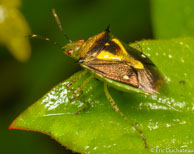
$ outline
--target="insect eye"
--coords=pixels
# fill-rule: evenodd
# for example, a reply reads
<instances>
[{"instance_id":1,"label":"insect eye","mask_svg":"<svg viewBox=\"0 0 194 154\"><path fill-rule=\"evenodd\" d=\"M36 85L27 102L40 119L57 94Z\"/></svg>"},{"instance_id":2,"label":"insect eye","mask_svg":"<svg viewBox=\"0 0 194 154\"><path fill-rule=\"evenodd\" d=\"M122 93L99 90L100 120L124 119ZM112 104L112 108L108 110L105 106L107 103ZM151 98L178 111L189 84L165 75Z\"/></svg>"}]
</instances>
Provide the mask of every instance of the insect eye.
<instances>
[{"instance_id":1,"label":"insect eye","mask_svg":"<svg viewBox=\"0 0 194 154\"><path fill-rule=\"evenodd\" d=\"M81 38L77 40L79 41L77 42L83 43L84 41L85 40Z\"/></svg>"},{"instance_id":2,"label":"insect eye","mask_svg":"<svg viewBox=\"0 0 194 154\"><path fill-rule=\"evenodd\" d=\"M71 49L67 50L67 54L70 55L74 54L73 53L73 51L74 50Z\"/></svg>"}]
</instances>

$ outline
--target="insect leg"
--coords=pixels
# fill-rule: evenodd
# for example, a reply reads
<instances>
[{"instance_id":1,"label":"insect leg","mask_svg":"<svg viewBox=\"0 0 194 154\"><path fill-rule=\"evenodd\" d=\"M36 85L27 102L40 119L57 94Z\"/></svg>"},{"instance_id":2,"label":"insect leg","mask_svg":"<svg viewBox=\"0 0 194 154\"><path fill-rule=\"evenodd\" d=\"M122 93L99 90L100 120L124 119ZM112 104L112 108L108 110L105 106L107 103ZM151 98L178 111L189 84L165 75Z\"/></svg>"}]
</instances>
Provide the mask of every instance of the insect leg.
<instances>
[{"instance_id":1,"label":"insect leg","mask_svg":"<svg viewBox=\"0 0 194 154\"><path fill-rule=\"evenodd\" d=\"M139 133L142 138L144 142L145 148L147 148L148 147L145 136L144 137L143 131L142 131L138 128L137 127L137 126L131 123L131 122L120 110L111 96L108 90L108 87L106 83L104 83L104 88L105 94L108 100L112 106L115 111L116 112L126 120L131 126L135 128L135 130Z\"/></svg>"},{"instance_id":2,"label":"insect leg","mask_svg":"<svg viewBox=\"0 0 194 154\"><path fill-rule=\"evenodd\" d=\"M84 71L74 78L71 82L66 85L67 90L70 86L71 86L77 81L84 76L87 72L87 70L84 70Z\"/></svg>"},{"instance_id":3,"label":"insect leg","mask_svg":"<svg viewBox=\"0 0 194 154\"><path fill-rule=\"evenodd\" d=\"M81 83L79 87L73 92L73 95L76 97L74 98L78 98L81 94L79 93L82 93L82 89L92 78L93 80L93 76L92 75L89 77ZM78 114L82 112L88 108L88 103L84 101L83 103L86 105L80 110L75 113Z\"/></svg>"}]
</instances>

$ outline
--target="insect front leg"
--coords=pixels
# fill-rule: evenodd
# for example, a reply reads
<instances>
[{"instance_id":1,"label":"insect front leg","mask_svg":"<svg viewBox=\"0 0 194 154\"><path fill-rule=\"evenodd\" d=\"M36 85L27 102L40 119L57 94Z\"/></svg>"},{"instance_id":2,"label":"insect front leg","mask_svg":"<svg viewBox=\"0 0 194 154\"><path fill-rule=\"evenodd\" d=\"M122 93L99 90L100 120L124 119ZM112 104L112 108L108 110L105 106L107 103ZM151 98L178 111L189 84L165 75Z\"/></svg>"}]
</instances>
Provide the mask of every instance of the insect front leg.
<instances>
[{"instance_id":1,"label":"insect front leg","mask_svg":"<svg viewBox=\"0 0 194 154\"><path fill-rule=\"evenodd\" d=\"M73 77L72 81L67 84L66 87L68 89L76 82L84 76L87 72L87 70L84 70L84 71L74 78Z\"/></svg>"},{"instance_id":2,"label":"insect front leg","mask_svg":"<svg viewBox=\"0 0 194 154\"><path fill-rule=\"evenodd\" d=\"M82 88L83 90L83 87L94 77L92 75L89 77L81 83L77 89L76 88L74 92L73 90L73 94L74 98L70 100L73 101L75 99L79 98L79 96L80 98L83 93ZM82 102L86 105L82 108L82 109L76 112L76 114L78 114L84 111L88 108L89 104L85 101Z\"/></svg>"},{"instance_id":3,"label":"insect front leg","mask_svg":"<svg viewBox=\"0 0 194 154\"><path fill-rule=\"evenodd\" d=\"M146 148L148 147L145 136L144 137L143 131L142 131L138 128L137 127L137 126L132 123L120 110L114 100L110 94L108 90L108 87L106 83L104 83L104 88L105 94L107 98L114 110L116 112L122 117L134 128L135 128L135 129L139 134L142 138L144 142L145 148Z\"/></svg>"}]
</instances>

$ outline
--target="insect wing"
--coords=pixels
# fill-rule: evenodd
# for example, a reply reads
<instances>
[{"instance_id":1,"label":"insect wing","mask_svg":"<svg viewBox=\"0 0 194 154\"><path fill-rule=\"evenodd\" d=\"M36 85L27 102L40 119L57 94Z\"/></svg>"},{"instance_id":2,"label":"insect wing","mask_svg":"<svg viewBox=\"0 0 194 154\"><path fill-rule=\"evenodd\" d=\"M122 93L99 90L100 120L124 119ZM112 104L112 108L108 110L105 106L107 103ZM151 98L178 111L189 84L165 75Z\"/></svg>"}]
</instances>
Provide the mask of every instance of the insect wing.
<instances>
[{"instance_id":1,"label":"insect wing","mask_svg":"<svg viewBox=\"0 0 194 154\"><path fill-rule=\"evenodd\" d=\"M131 85L135 87L138 87L138 80L137 75L132 67L126 64L121 62L111 61L98 60L94 59L96 60L89 61L83 64L84 65L89 68L95 71L95 73L99 74L104 77L120 82Z\"/></svg>"}]
</instances>

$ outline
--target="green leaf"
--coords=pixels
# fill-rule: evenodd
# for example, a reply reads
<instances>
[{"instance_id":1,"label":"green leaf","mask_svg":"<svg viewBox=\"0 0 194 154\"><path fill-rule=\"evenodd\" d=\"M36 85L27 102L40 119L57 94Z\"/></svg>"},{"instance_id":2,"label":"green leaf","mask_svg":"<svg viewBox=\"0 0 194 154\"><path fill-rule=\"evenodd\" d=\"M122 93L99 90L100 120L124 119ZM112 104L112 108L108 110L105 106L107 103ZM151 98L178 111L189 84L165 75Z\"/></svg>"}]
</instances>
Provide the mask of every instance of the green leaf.
<instances>
[{"instance_id":1,"label":"green leaf","mask_svg":"<svg viewBox=\"0 0 194 154\"><path fill-rule=\"evenodd\" d=\"M30 33L30 29L26 21L23 16L20 12L18 8L20 5L20 0L8 0L10 1L5 0L1 0L0 3L0 43L6 46L13 56L20 61L25 62L23 61L27 61L30 56L31 50L29 40L24 36Z\"/></svg>"},{"instance_id":2,"label":"green leaf","mask_svg":"<svg viewBox=\"0 0 194 154\"><path fill-rule=\"evenodd\" d=\"M194 6L194 1L192 0L152 0L151 3L151 12L153 27L154 32L154 36L157 38L170 38L184 36L194 36L194 10L193 12Z\"/></svg>"},{"instance_id":3,"label":"green leaf","mask_svg":"<svg viewBox=\"0 0 194 154\"><path fill-rule=\"evenodd\" d=\"M194 100L193 93L194 89L193 70L194 65L193 61L194 57L194 38L181 38L179 39L153 41L146 41L138 42L142 47L145 54L153 61L164 76L166 81L161 90L162 93L148 96L131 93L126 93L109 88L111 94L121 110L134 124L138 122L138 127L142 130L146 138L148 145L147 150L144 146L143 140L137 132L117 113L113 110L104 93L103 87L103 83L98 80L94 79L87 84L83 89L83 96L76 100L69 101L72 96L72 90L66 87L71 80L80 74L80 71L67 80L58 85L48 93L25 111L11 124L10 129L21 129L41 132L49 135L60 143L68 148L81 153L90 153L94 154L101 153L110 154L117 153L121 154L132 153L150 153L150 149L155 151L160 149L169 150L175 148L192 149L194 146L194 136L193 132L194 124L194 120L193 116L194 110ZM91 74L87 74L74 84L71 88L75 89ZM89 106L85 111L77 115L75 113L84 107L84 102L88 102Z\"/></svg>"}]
</instances>

